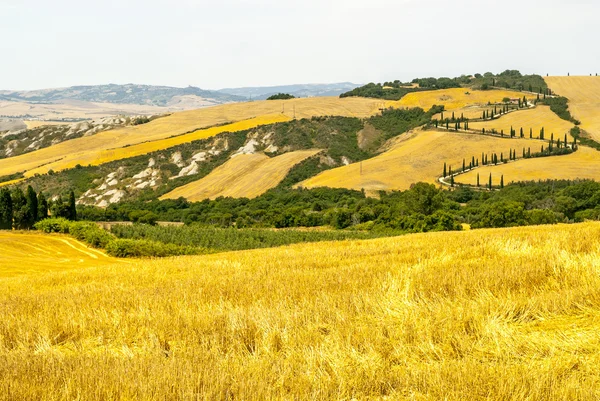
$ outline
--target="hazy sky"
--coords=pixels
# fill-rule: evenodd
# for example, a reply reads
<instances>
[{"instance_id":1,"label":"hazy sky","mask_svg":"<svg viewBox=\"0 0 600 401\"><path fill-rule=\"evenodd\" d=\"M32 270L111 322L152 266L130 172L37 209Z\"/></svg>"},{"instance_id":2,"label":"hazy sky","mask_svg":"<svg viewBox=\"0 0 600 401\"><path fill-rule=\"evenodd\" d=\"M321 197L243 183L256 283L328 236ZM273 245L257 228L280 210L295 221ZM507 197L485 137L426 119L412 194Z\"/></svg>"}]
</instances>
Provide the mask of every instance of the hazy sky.
<instances>
[{"instance_id":1,"label":"hazy sky","mask_svg":"<svg viewBox=\"0 0 600 401\"><path fill-rule=\"evenodd\" d=\"M466 73L519 69L523 72L555 75L600 73L599 31L596 26L600 13L599 0L478 0L294 0L102 0L0 0L0 89L32 89L86 84L133 83L180 86L192 85L210 89L226 87L349 81L363 83L398 79L407 80L420 76L455 76Z\"/></svg>"}]
</instances>

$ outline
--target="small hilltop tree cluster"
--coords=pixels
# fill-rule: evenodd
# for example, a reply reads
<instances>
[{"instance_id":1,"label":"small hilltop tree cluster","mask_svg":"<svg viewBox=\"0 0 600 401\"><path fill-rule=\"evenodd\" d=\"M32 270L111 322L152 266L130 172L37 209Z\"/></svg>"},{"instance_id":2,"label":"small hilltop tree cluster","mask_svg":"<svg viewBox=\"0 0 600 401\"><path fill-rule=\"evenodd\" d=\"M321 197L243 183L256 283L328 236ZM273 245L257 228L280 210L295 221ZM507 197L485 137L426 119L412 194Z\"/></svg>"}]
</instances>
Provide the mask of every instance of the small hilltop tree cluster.
<instances>
[{"instance_id":1,"label":"small hilltop tree cluster","mask_svg":"<svg viewBox=\"0 0 600 401\"><path fill-rule=\"evenodd\" d=\"M50 213L55 217L62 217L71 220L77 220L77 215L75 197L72 190L66 203L61 197L54 201L48 201L42 192L37 193L31 186L28 186L25 192L19 186L11 190L4 188L0 189L0 229L7 230L15 229L18 230L27 230L32 228L35 223L44 219L48 218Z\"/></svg>"}]
</instances>

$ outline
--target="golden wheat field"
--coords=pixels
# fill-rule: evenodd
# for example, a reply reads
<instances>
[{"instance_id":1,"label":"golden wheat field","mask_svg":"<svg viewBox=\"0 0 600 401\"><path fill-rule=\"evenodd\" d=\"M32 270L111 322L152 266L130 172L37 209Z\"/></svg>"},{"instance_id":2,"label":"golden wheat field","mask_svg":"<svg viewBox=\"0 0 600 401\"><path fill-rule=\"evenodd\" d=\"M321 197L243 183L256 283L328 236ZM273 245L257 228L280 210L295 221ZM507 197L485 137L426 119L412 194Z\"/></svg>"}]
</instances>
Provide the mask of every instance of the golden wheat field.
<instances>
[{"instance_id":1,"label":"golden wheat field","mask_svg":"<svg viewBox=\"0 0 600 401\"><path fill-rule=\"evenodd\" d=\"M587 147L579 147L578 151L567 155L537 158L519 160L510 163L481 167L456 177L454 182L466 184L476 185L478 173L480 177L480 182L483 187L487 183L491 172L494 185L499 185L501 176L503 175L505 184L513 182L537 180L560 180L589 179L596 180L600 179L600 152Z\"/></svg>"},{"instance_id":2,"label":"golden wheat field","mask_svg":"<svg viewBox=\"0 0 600 401\"><path fill-rule=\"evenodd\" d=\"M270 399L550 400L593 400L600 396L600 223L421 234L375 240L320 243L195 257L180 257L0 278L0 400L27 399L61 400Z\"/></svg>"},{"instance_id":3,"label":"golden wheat field","mask_svg":"<svg viewBox=\"0 0 600 401\"><path fill-rule=\"evenodd\" d=\"M510 135L511 126L516 131L516 135L520 136L520 129L523 128L524 137L529 138L530 129L534 138L539 138L541 129L544 128L545 135L544 136L546 140L550 140L552 132L554 135L554 140L564 140L564 135L567 134L567 140L572 141L570 129L575 126L571 123L558 117L555 113L550 110L549 106L539 106L529 109L524 109L506 114L496 119L469 123L469 128L477 130L484 128L488 131L494 129L498 132L504 131L505 135Z\"/></svg>"},{"instance_id":4,"label":"golden wheat field","mask_svg":"<svg viewBox=\"0 0 600 401\"><path fill-rule=\"evenodd\" d=\"M385 104L389 107L420 107L427 111L434 105L441 105L445 106L445 110L454 110L464 108L471 105L485 105L489 102L493 103L500 102L505 98L522 98L527 95L521 92L498 90L479 91L466 88L453 88L449 89L426 91L409 93L398 101L389 101Z\"/></svg>"},{"instance_id":5,"label":"golden wheat field","mask_svg":"<svg viewBox=\"0 0 600 401\"><path fill-rule=\"evenodd\" d=\"M555 76L551 77L544 77L547 84L554 92L569 99L569 110L573 116L581 121L581 128L588 132L596 141L600 141L600 77L592 76L578 76L564 77Z\"/></svg>"},{"instance_id":6,"label":"golden wheat field","mask_svg":"<svg viewBox=\"0 0 600 401\"><path fill-rule=\"evenodd\" d=\"M201 179L177 188L161 197L161 199L175 199L183 197L191 201L200 201L206 199L214 199L221 196L238 198L242 197L254 198L277 186L285 177L291 168L302 161L320 152L320 150L306 150L286 153L272 158L260 153L236 155Z\"/></svg>"},{"instance_id":7,"label":"golden wheat field","mask_svg":"<svg viewBox=\"0 0 600 401\"><path fill-rule=\"evenodd\" d=\"M287 121L295 116L299 118L334 115L357 117L368 117L378 112L383 103L379 99L319 97L296 99L284 101L261 101L229 104L178 113L151 121L150 123L102 132L92 136L66 141L53 146L11 158L0 160L0 176L23 172L28 177L37 173L42 174L52 169L56 171L67 168L73 167L77 164L99 164L139 154L130 149L116 150L144 143L139 149L145 152L146 147L157 151L157 147L145 143L163 140L220 124L248 121L254 123L238 128L225 125L217 127L209 131L212 135L229 130L241 130L276 122ZM157 143L159 150L171 142Z\"/></svg>"},{"instance_id":8,"label":"golden wheat field","mask_svg":"<svg viewBox=\"0 0 600 401\"><path fill-rule=\"evenodd\" d=\"M435 183L438 177L442 175L444 162L453 167L455 171L462 166L462 161L466 158L466 165L473 157L481 159L482 151L490 157L492 153L503 154L508 158L509 151L515 149L520 156L523 148L531 147L537 150L544 142L536 140L500 138L480 135L437 131L415 131L411 134L407 134L389 150L371 159L326 171L304 181L297 186L308 188L322 187L345 188L370 191L389 190L406 190L413 184L419 182Z\"/></svg>"},{"instance_id":9,"label":"golden wheat field","mask_svg":"<svg viewBox=\"0 0 600 401\"><path fill-rule=\"evenodd\" d=\"M108 264L115 264L118 260L108 257L103 253L90 248L68 236L56 235L46 235L33 232L14 232L0 231L0 277L11 276L18 274L37 274L55 270L74 269L93 266L97 267Z\"/></svg>"}]
</instances>

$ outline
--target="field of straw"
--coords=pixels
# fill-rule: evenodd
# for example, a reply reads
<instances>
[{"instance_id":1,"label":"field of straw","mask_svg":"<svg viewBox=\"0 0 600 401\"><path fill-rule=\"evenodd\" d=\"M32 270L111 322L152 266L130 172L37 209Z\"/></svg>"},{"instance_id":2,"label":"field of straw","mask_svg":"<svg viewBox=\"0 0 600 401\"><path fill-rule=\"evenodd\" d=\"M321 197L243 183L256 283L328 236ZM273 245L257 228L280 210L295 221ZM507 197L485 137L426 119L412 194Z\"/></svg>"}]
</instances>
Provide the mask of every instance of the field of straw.
<instances>
[{"instance_id":1,"label":"field of straw","mask_svg":"<svg viewBox=\"0 0 600 401\"><path fill-rule=\"evenodd\" d=\"M161 197L161 199L175 199L183 197L191 201L200 201L206 199L214 199L221 196L238 198L243 197L254 198L275 187L282 181L293 166L310 157L320 152L320 150L307 150L286 153L272 158L262 154L242 154L235 156L203 178L199 180L177 188Z\"/></svg>"},{"instance_id":2,"label":"field of straw","mask_svg":"<svg viewBox=\"0 0 600 401\"><path fill-rule=\"evenodd\" d=\"M525 109L509 113L493 120L488 120L481 122L475 122L469 123L469 128L481 131L482 127L489 131L494 129L498 132L504 131L505 135L509 135L512 127L516 132L516 136L520 136L520 129L523 128L524 137L529 138L531 129L533 138L539 138L540 132L543 127L544 131L544 138L549 141L553 132L554 139L563 141L566 133L568 141L573 141L569 131L575 125L558 117L555 113L550 110L549 106L538 106L531 109Z\"/></svg>"},{"instance_id":3,"label":"field of straw","mask_svg":"<svg viewBox=\"0 0 600 401\"><path fill-rule=\"evenodd\" d=\"M481 164L481 156L482 152L488 155L490 161L492 153L496 153L500 159L500 152L507 158L511 149L516 150L518 156L522 156L522 149L530 147L536 151L545 143L537 140L500 138L473 134L435 131L417 131L404 135L405 140L399 141L389 150L371 159L326 171L304 181L298 185L306 188L325 187L345 188L370 191L387 190L406 190L413 184L419 182L435 183L443 172L443 164L447 163L448 167L452 166L454 171L462 167L462 162L464 158L467 166L474 156Z\"/></svg>"},{"instance_id":4,"label":"field of straw","mask_svg":"<svg viewBox=\"0 0 600 401\"><path fill-rule=\"evenodd\" d=\"M59 271L67 269L78 269L91 266L98 267L109 264L114 264L121 261L109 257L95 249L90 248L68 236L55 235L51 236L37 233L0 231L0 277L6 277L21 274L39 274L51 271Z\"/></svg>"},{"instance_id":5,"label":"field of straw","mask_svg":"<svg viewBox=\"0 0 600 401\"><path fill-rule=\"evenodd\" d=\"M451 89L417 92L409 93L397 102L393 101L387 102L388 106L397 107L420 107L426 110L430 109L433 105L444 105L446 110L455 110L463 108L470 105L487 105L488 102L495 103L500 102L505 98L523 98L525 94L520 92L500 90L479 91L466 88L451 88Z\"/></svg>"},{"instance_id":6,"label":"field of straw","mask_svg":"<svg viewBox=\"0 0 600 401\"><path fill-rule=\"evenodd\" d=\"M592 76L583 76L557 77L546 77L544 78L548 86L559 95L569 98L569 109L572 115L581 121L581 128L589 132L593 139L600 142L600 77Z\"/></svg>"},{"instance_id":7,"label":"field of straw","mask_svg":"<svg viewBox=\"0 0 600 401\"><path fill-rule=\"evenodd\" d=\"M306 244L270 249L155 260L0 278L0 399L54 400L287 399L534 400L591 400L600 398L600 223L423 234L377 240Z\"/></svg>"},{"instance_id":8,"label":"field of straw","mask_svg":"<svg viewBox=\"0 0 600 401\"><path fill-rule=\"evenodd\" d=\"M491 172L494 185L499 185L501 176L503 175L505 184L522 181L557 179L571 180L578 179L589 179L598 180L600 176L600 152L587 147L579 147L578 151L571 154L566 155L519 160L515 162L493 166L481 167L456 177L454 182L466 184L476 185L478 173L480 177L480 182L483 187L487 183Z\"/></svg>"}]
</instances>

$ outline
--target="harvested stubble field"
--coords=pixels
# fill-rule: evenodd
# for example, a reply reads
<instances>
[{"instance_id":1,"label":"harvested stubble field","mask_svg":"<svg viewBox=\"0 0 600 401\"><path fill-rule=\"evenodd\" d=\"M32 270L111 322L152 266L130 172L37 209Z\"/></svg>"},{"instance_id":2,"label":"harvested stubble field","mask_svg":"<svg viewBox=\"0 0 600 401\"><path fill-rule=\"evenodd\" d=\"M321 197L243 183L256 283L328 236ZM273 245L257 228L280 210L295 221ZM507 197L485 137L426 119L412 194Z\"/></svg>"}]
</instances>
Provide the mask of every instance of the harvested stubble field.
<instances>
[{"instance_id":1,"label":"harvested stubble field","mask_svg":"<svg viewBox=\"0 0 600 401\"><path fill-rule=\"evenodd\" d=\"M221 196L238 198L242 197L254 198L277 186L285 177L291 168L302 161L320 152L320 150L306 150L286 153L272 158L260 153L252 154L242 154L232 157L229 161L218 167L205 177L199 180L177 188L161 197L161 199L175 199L183 197L191 201L200 201L206 199L214 199Z\"/></svg>"},{"instance_id":2,"label":"harvested stubble field","mask_svg":"<svg viewBox=\"0 0 600 401\"><path fill-rule=\"evenodd\" d=\"M504 154L507 158L510 150L515 149L520 156L523 148L531 147L537 151L545 142L536 140L499 138L481 135L436 131L415 131L411 134L407 134L389 150L373 158L363 161L361 175L361 162L325 171L297 185L306 188L323 187L346 188L359 190L364 189L368 191L391 190L406 190L414 183L421 182L436 183L438 177L442 175L444 162L452 166L454 171L462 167L462 162L465 158L467 166L472 157L481 159L482 152L491 157L491 153Z\"/></svg>"},{"instance_id":3,"label":"harvested stubble field","mask_svg":"<svg viewBox=\"0 0 600 401\"><path fill-rule=\"evenodd\" d=\"M197 257L185 257L1 278L0 286L0 399L88 400L125 399L335 399L500 400L588 400L600 398L600 224L583 224L422 234L375 240L319 243Z\"/></svg>"},{"instance_id":4,"label":"harvested stubble field","mask_svg":"<svg viewBox=\"0 0 600 401\"><path fill-rule=\"evenodd\" d=\"M414 92L408 94L398 101L389 101L385 104L392 107L420 107L427 111L434 105L444 105L446 110L450 111L460 109L472 105L487 105L488 102L495 103L499 103L505 98L522 98L527 95L521 92L500 90L490 90L486 91L474 90L466 88L453 88L447 89L430 91Z\"/></svg>"},{"instance_id":5,"label":"harvested stubble field","mask_svg":"<svg viewBox=\"0 0 600 401\"><path fill-rule=\"evenodd\" d=\"M92 249L68 236L58 235L46 235L33 232L18 232L0 231L0 277L13 276L19 274L39 274L51 271L58 271L68 269L76 269L93 266L97 267L109 264L116 264L118 260L107 256L98 250Z\"/></svg>"},{"instance_id":6,"label":"harvested stubble field","mask_svg":"<svg viewBox=\"0 0 600 401\"><path fill-rule=\"evenodd\" d=\"M554 135L554 140L563 140L566 133L567 139L572 142L572 137L569 130L575 125L560 118L553 112L551 111L549 106L538 106L534 108L511 112L493 120L469 123L469 128L481 131L483 127L488 131L494 129L498 132L504 131L504 135L510 135L511 126L516 131L516 135L520 136L520 129L523 128L525 138L529 138L531 129L533 138L539 138L541 129L544 128L544 136L546 140L550 140L552 132Z\"/></svg>"},{"instance_id":7,"label":"harvested stubble field","mask_svg":"<svg viewBox=\"0 0 600 401\"><path fill-rule=\"evenodd\" d=\"M503 175L505 184L513 182L547 180L566 180L585 179L598 180L600 176L600 152L590 148L581 146L576 152L566 155L526 159L504 164L499 164L495 166L483 166L455 177L455 182L465 184L476 185L478 173L480 177L480 183L484 187L487 183L491 172L494 185L499 185L501 176Z\"/></svg>"},{"instance_id":8,"label":"harvested stubble field","mask_svg":"<svg viewBox=\"0 0 600 401\"><path fill-rule=\"evenodd\" d=\"M0 177L25 171L26 177L47 172L51 169L55 171L73 167L78 164L85 165L90 164L95 165L145 153L188 141L203 138L227 131L242 130L268 124L290 120L294 115L298 118L333 115L359 117L367 117L379 112L382 102L376 99L356 98L348 98L344 99L326 97L295 99L284 101L262 101L230 104L177 113L151 121L150 123L102 132L88 137L74 139L46 148L15 157L0 160ZM183 134L196 131L188 137ZM226 125L208 128L220 124Z\"/></svg>"},{"instance_id":9,"label":"harvested stubble field","mask_svg":"<svg viewBox=\"0 0 600 401\"><path fill-rule=\"evenodd\" d=\"M594 140L600 141L600 77L592 76L576 76L564 77L554 76L544 78L549 87L559 95L569 98L569 110L573 116L581 121L581 128L589 132Z\"/></svg>"}]
</instances>

